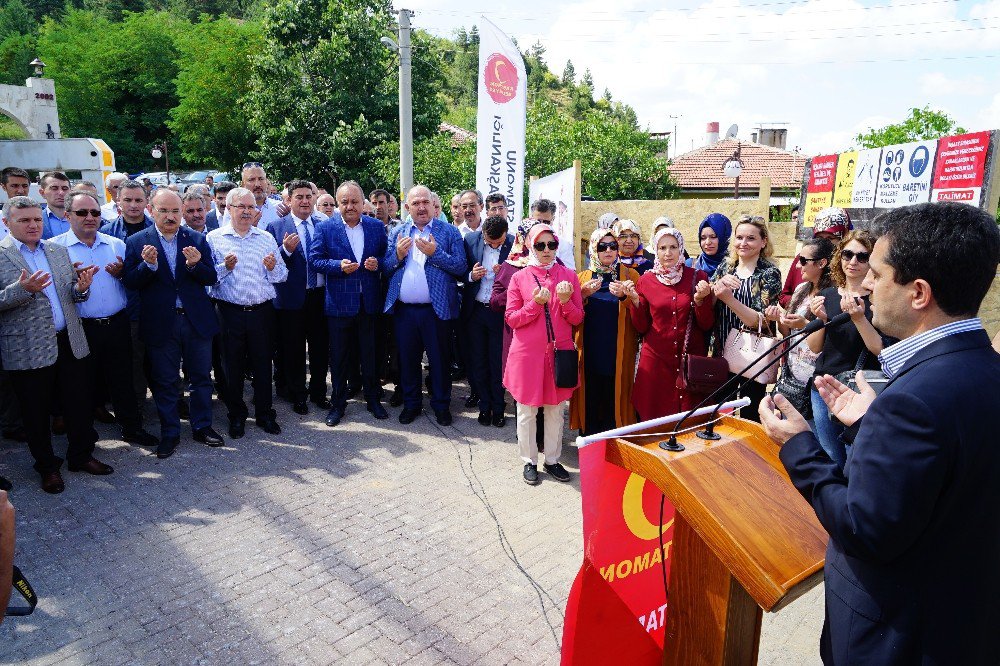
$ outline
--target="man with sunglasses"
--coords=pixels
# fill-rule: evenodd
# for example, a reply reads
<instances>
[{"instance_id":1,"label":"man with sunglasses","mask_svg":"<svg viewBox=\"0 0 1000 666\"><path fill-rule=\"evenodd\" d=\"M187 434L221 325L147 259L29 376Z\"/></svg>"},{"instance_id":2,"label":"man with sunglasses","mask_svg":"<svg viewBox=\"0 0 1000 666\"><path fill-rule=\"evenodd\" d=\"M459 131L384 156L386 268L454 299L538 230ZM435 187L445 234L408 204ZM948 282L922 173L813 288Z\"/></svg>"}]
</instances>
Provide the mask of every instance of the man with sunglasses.
<instances>
[{"instance_id":1,"label":"man with sunglasses","mask_svg":"<svg viewBox=\"0 0 1000 666\"><path fill-rule=\"evenodd\" d=\"M90 395L92 369L89 346L74 304L88 299L96 266L84 265L75 270L65 246L41 240L44 224L40 205L27 197L13 197L4 206L11 234L0 241L0 326L0 357L9 376L20 405L29 447L44 491L53 494L63 492L64 483L59 471L63 460L54 454L49 423L50 410L54 397L60 402L67 429L69 470L99 475L111 474L113 469L92 457L98 437L93 427L93 404L81 397Z\"/></svg>"},{"instance_id":2,"label":"man with sunglasses","mask_svg":"<svg viewBox=\"0 0 1000 666\"><path fill-rule=\"evenodd\" d=\"M127 295L121 280L124 265L125 243L121 240L98 231L101 221L99 202L94 196L82 192L73 192L67 198L67 207L71 228L68 232L55 237L51 241L67 248L71 261L76 265L97 267L90 290L90 298L76 305L94 362L98 382L107 389L93 391L94 407L103 407L103 397L109 393L123 441L144 446L158 446L159 440L144 429L132 378L132 349L130 321L127 309Z\"/></svg>"}]
</instances>

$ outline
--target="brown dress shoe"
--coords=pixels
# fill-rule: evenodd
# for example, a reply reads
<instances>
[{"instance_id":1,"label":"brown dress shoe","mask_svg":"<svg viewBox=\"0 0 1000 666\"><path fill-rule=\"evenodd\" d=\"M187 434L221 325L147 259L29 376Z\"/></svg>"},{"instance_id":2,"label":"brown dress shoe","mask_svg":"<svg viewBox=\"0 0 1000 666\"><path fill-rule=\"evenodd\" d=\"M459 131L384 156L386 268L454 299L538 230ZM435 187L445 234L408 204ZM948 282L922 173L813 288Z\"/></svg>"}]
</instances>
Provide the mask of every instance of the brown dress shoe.
<instances>
[{"instance_id":1,"label":"brown dress shoe","mask_svg":"<svg viewBox=\"0 0 1000 666\"><path fill-rule=\"evenodd\" d=\"M87 461L80 465L69 465L68 467L70 471L77 472L85 472L94 475L108 475L114 472L112 467L103 463L92 457Z\"/></svg>"},{"instance_id":2,"label":"brown dress shoe","mask_svg":"<svg viewBox=\"0 0 1000 666\"><path fill-rule=\"evenodd\" d=\"M60 494L65 488L63 480L58 470L54 470L52 471L41 474L41 488L46 492L52 494Z\"/></svg>"}]
</instances>

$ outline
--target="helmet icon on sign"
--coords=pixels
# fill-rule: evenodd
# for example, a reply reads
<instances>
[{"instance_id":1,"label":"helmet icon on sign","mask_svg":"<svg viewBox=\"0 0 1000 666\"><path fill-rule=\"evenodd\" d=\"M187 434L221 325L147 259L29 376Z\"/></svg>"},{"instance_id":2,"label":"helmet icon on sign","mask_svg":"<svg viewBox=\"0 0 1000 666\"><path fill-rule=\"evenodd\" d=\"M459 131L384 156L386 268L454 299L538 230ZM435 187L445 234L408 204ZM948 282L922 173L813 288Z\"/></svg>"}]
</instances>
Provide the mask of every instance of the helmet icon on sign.
<instances>
[{"instance_id":1,"label":"helmet icon on sign","mask_svg":"<svg viewBox=\"0 0 1000 666\"><path fill-rule=\"evenodd\" d=\"M912 177L919 177L925 170L929 163L929 150L924 146L919 146L912 155L909 162L909 171Z\"/></svg>"}]
</instances>

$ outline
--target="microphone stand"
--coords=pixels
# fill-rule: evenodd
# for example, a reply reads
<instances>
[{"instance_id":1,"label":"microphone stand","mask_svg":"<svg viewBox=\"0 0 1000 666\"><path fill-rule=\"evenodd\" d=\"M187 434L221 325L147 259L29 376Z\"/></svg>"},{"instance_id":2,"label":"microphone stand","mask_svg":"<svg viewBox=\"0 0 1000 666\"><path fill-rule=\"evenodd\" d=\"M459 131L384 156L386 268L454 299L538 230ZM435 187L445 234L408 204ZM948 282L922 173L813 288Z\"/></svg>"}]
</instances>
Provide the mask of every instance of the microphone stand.
<instances>
[{"instance_id":1,"label":"microphone stand","mask_svg":"<svg viewBox=\"0 0 1000 666\"><path fill-rule=\"evenodd\" d=\"M834 325L838 325L851 317L846 313L841 313L819 326L811 327L809 325L822 320L815 320L801 329L785 337L770 347L750 363L747 367L751 368L768 355L783 344L798 336L800 339L796 341L786 350L760 369L752 378L746 378L741 374L735 375L710 394L701 402L683 416L677 423L669 439L659 443L659 447L665 450L674 452L683 451L685 447L677 442L677 435L683 423L696 411L718 395L729 395L723 391L744 380L737 389L737 393L748 382L753 380L776 363L795 347L805 341L810 334ZM718 414L718 405L710 416L708 423L705 429L696 433L699 438L710 440L719 440L721 436L714 432L714 422Z\"/></svg>"}]
</instances>

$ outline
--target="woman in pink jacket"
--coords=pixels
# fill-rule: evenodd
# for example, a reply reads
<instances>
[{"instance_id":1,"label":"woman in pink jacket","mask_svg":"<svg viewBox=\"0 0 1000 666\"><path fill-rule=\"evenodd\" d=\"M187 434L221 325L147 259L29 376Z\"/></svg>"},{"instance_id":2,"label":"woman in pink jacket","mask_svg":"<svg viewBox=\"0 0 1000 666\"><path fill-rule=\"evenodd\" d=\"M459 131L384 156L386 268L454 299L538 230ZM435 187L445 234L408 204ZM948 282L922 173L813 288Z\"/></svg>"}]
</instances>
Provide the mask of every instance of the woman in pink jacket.
<instances>
[{"instance_id":1,"label":"woman in pink jacket","mask_svg":"<svg viewBox=\"0 0 1000 666\"><path fill-rule=\"evenodd\" d=\"M583 318L582 297L578 278L572 270L555 261L559 241L548 224L536 224L529 230L527 239L530 255L527 267L514 274L508 287L505 320L513 334L502 381L517 403L517 435L521 456L525 463L523 477L530 486L539 484L537 465L538 451L535 443L536 415L542 409L544 422L544 470L556 480L566 482L571 477L559 462L562 447L563 411L575 388L556 388L554 368L554 349L573 349L573 326L580 324ZM547 308L555 334L555 347L548 340L545 312Z\"/></svg>"}]
</instances>

